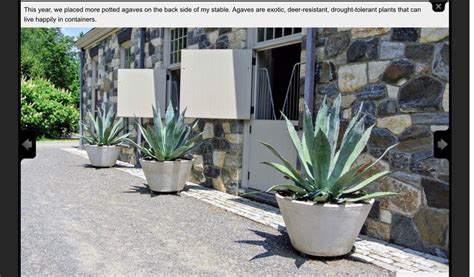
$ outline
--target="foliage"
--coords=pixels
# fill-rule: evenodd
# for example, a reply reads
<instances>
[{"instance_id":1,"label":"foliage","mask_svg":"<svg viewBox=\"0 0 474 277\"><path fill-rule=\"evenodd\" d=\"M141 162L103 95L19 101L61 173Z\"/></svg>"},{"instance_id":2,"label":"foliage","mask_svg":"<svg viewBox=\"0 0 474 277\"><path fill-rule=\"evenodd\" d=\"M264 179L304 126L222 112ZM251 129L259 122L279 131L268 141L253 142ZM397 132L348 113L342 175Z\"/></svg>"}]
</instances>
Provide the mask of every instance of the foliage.
<instances>
[{"instance_id":1,"label":"foliage","mask_svg":"<svg viewBox=\"0 0 474 277\"><path fill-rule=\"evenodd\" d=\"M144 147L129 139L128 140L131 144L138 148L144 157L145 158L161 161L172 161L180 158L193 149L198 145L197 142L201 138L202 132L193 136L192 131L197 125L198 121L194 120L189 126L184 121L186 109L181 113L180 113L174 109L171 103L170 103L166 111L165 119L164 123L162 122L160 110L156 110L153 106L153 125L146 128L138 122L137 125L145 141Z\"/></svg>"},{"instance_id":2,"label":"foliage","mask_svg":"<svg viewBox=\"0 0 474 277\"><path fill-rule=\"evenodd\" d=\"M79 116L79 112L76 107L76 100L70 92L56 88L52 83L43 79L27 80L21 79L21 129L32 129L36 131L38 137L55 138L68 136L73 132L77 131Z\"/></svg>"},{"instance_id":3,"label":"foliage","mask_svg":"<svg viewBox=\"0 0 474 277\"><path fill-rule=\"evenodd\" d=\"M59 28L21 28L20 63L20 70L22 78L29 79L36 79L40 78L50 80L56 87L72 91L78 94L79 74L79 63L78 58L74 50L74 38L62 34Z\"/></svg>"},{"instance_id":4,"label":"foliage","mask_svg":"<svg viewBox=\"0 0 474 277\"><path fill-rule=\"evenodd\" d=\"M102 104L101 108L98 109L98 115L94 118L91 112L88 112L88 115L91 121L93 128L93 130L86 124L83 125L84 129L89 135L82 136L84 140L88 143L92 145L104 146L105 145L116 145L122 143L131 133L127 133L122 135L121 133L125 127L123 121L123 117L116 121L116 115L111 105L107 110L105 104Z\"/></svg>"},{"instance_id":5,"label":"foliage","mask_svg":"<svg viewBox=\"0 0 474 277\"><path fill-rule=\"evenodd\" d=\"M285 117L288 131L301 163L303 174L296 169L270 145L266 143L262 143L280 159L283 163L264 162L292 180L294 184L279 185L272 187L267 191L279 191L284 190L291 193L294 199L321 202L341 203L350 202L361 202L375 198L393 195L393 192L377 192L368 194L362 190L370 184L390 174L390 171L384 171L373 174L373 167L394 145L389 147L376 162L353 166L356 160L366 146L372 130L373 125L365 129L365 116L361 114L361 107L350 122L343 136L340 147L336 149L339 135L340 119L339 120L341 98L339 94L330 108L325 97L318 112L314 125L311 113L306 105L305 108L302 139L300 139L291 122Z\"/></svg>"}]
</instances>

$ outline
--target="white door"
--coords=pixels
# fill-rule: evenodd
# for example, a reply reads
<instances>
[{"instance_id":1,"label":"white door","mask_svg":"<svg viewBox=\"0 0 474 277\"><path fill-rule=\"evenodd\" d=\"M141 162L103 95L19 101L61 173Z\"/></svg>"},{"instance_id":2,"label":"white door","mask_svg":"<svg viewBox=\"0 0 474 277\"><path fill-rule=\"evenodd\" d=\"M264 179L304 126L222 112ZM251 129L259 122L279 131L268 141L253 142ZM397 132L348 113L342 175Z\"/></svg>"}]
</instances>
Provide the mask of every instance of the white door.
<instances>
[{"instance_id":1,"label":"white door","mask_svg":"<svg viewBox=\"0 0 474 277\"><path fill-rule=\"evenodd\" d=\"M296 168L297 154L287 130L286 121L282 120L281 111L292 120L293 125L297 124L298 115L299 87L299 83L300 55L300 49L295 44L280 46L278 50L270 49L256 52L256 62L254 72L254 113L250 122L248 154L248 188L264 191L275 185L292 183L284 175L267 165L261 163L264 161L282 163L271 151L260 143L264 142L270 144L289 162ZM290 60L282 50L288 51L292 56Z\"/></svg>"},{"instance_id":2,"label":"white door","mask_svg":"<svg viewBox=\"0 0 474 277\"><path fill-rule=\"evenodd\" d=\"M262 190L266 190L272 186L279 184L290 183L291 181L287 179L279 172L267 165L260 163L263 161L276 162L281 163L281 161L268 149L259 142L265 142L273 146L284 157L291 163L296 166L297 155L288 133L285 121L281 120L251 120L250 146L249 149L250 150L249 173L248 175L249 179L248 186L253 189Z\"/></svg>"}]
</instances>

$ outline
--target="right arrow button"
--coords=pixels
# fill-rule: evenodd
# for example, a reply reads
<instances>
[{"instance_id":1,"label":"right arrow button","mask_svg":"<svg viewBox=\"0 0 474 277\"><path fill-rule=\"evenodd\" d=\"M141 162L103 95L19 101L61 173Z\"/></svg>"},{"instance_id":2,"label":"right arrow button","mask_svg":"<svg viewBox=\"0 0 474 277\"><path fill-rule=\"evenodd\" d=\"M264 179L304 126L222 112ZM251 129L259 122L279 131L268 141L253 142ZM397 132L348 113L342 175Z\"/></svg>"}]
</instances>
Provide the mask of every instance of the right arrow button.
<instances>
[{"instance_id":1,"label":"right arrow button","mask_svg":"<svg viewBox=\"0 0 474 277\"><path fill-rule=\"evenodd\" d=\"M434 156L437 158L442 158L450 160L451 152L451 146L450 148L451 138L450 129L447 130L434 132Z\"/></svg>"}]
</instances>

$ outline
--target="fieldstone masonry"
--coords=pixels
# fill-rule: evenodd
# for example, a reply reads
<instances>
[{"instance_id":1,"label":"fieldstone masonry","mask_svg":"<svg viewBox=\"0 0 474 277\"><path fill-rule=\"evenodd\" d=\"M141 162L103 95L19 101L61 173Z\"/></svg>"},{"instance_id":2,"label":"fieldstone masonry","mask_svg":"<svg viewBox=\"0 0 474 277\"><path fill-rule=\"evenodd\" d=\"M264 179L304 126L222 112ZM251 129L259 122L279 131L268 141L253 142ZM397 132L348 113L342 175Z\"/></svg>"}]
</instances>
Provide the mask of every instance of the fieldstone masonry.
<instances>
[{"instance_id":1,"label":"fieldstone masonry","mask_svg":"<svg viewBox=\"0 0 474 277\"><path fill-rule=\"evenodd\" d=\"M363 230L367 235L442 257L448 257L449 173L449 162L433 157L433 131L447 128L449 124L449 29L411 28L318 28L316 43L315 109L325 96L332 100L338 93L342 94L342 129L361 105L366 117L366 124L375 126L365 154L360 157L359 162L373 160L381 155L389 145L399 144L387 154L379 166L394 171L392 176L371 186L370 190L388 190L397 192L398 196L376 201ZM242 157L244 120L231 120L201 119L196 132L203 132L204 140L193 154L195 160L190 181L233 194L237 193L242 181ZM91 47L98 47L98 85L92 84L92 58L86 49L82 93L84 111L91 110L92 89L97 88L97 104L106 101L116 106L117 84L117 71L120 66L120 47L116 35L122 30L118 30ZM187 28L187 49L241 49L247 47L247 30L243 28ZM145 28L144 68L166 68L164 53L166 28ZM132 68L138 68L140 59L140 29L133 28L131 34ZM135 165L136 157L133 149L124 148L120 159ZM135 139L137 134L133 119L128 119L128 128ZM303 38L301 58L305 57L305 43Z\"/></svg>"},{"instance_id":2,"label":"fieldstone masonry","mask_svg":"<svg viewBox=\"0 0 474 277\"><path fill-rule=\"evenodd\" d=\"M315 104L317 108L325 95L331 99L342 92L342 106L341 117L347 121L362 105L362 111L367 114L366 124L375 124L367 149L367 153L361 156L359 162L377 158L383 153L388 146L398 143L397 147L390 151L383 160L382 166L393 171L393 175L372 186L370 190L385 190L397 192L397 196L376 201L363 230L365 234L407 247L444 257L448 257L449 197L449 164L447 160L433 158L433 131L447 128L449 124L449 44L448 29L392 28L319 28L317 32L316 54L317 68L316 73ZM331 74L331 79L319 77ZM319 66L323 63L329 66Z\"/></svg>"},{"instance_id":3,"label":"fieldstone masonry","mask_svg":"<svg viewBox=\"0 0 474 277\"><path fill-rule=\"evenodd\" d=\"M241 182L243 131L244 122L239 120L228 120L200 119L199 128L196 132L203 132L203 141L194 153L195 162L192 172L192 181L204 185L232 194L236 194ZM96 107L105 101L109 104L116 105L117 97L117 72L121 66L120 58L121 46L118 42L118 34L124 29L120 29L91 47L98 47L97 63L98 62L97 98ZM187 35L187 49L241 49L246 47L247 33L246 28L188 28ZM162 68L166 66L164 54L165 28L145 28L144 63L144 68ZM93 90L95 89L92 76L93 59L88 48L85 53L82 96L84 101L83 110L87 111L91 110ZM133 28L130 36L132 59L131 68L139 68L140 60L140 29ZM137 162L136 154L133 148L123 147L120 159L133 164ZM129 130L132 134L131 138L137 140L137 131L134 119L130 118L126 120ZM149 119L142 119L144 123L150 123ZM84 124L90 122L86 117ZM103 96L107 95L107 99Z\"/></svg>"}]
</instances>

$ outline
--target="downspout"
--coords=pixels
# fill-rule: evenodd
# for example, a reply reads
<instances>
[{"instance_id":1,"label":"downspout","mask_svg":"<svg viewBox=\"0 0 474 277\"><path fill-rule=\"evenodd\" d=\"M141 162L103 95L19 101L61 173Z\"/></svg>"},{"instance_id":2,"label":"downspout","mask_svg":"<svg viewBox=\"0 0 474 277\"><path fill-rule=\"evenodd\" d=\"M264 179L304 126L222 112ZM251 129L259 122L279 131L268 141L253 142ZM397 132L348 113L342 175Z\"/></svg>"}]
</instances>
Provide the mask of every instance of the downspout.
<instances>
[{"instance_id":1,"label":"downspout","mask_svg":"<svg viewBox=\"0 0 474 277\"><path fill-rule=\"evenodd\" d=\"M314 86L315 64L315 28L308 28L306 36L306 42L305 65L305 72L304 95L304 99L309 108L312 114L314 111Z\"/></svg>"},{"instance_id":2,"label":"downspout","mask_svg":"<svg viewBox=\"0 0 474 277\"><path fill-rule=\"evenodd\" d=\"M144 49L145 43L145 28L140 28L140 32L139 57L139 68L142 69L146 66L144 66L145 53ZM141 167L139 160L140 158L140 153L138 149L137 148L136 154L137 160L134 166L138 168ZM137 132L137 145L141 145L142 140L142 136L140 131L138 129ZM138 118L139 123L142 124L142 118Z\"/></svg>"},{"instance_id":3,"label":"downspout","mask_svg":"<svg viewBox=\"0 0 474 277\"><path fill-rule=\"evenodd\" d=\"M144 62L145 54L144 50L145 42L145 28L140 28L140 51L139 68L144 68Z\"/></svg>"},{"instance_id":4,"label":"downspout","mask_svg":"<svg viewBox=\"0 0 474 277\"><path fill-rule=\"evenodd\" d=\"M84 113L83 108L83 76L84 58L85 52L82 48L79 53L80 63L80 82L79 101L80 116L79 123L79 131L81 138L80 136L79 145L82 146L83 144L83 140L82 136L84 135L83 132L83 117Z\"/></svg>"},{"instance_id":5,"label":"downspout","mask_svg":"<svg viewBox=\"0 0 474 277\"><path fill-rule=\"evenodd\" d=\"M305 57L305 69L304 92L304 101L310 109L310 113L313 114L314 112L314 85L315 63L315 28L307 28L307 31L305 44L306 48ZM298 131L300 135L302 135L303 125L304 110L300 113L298 123ZM299 159L297 159L296 164L297 169L301 171L301 164Z\"/></svg>"}]
</instances>

